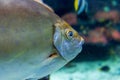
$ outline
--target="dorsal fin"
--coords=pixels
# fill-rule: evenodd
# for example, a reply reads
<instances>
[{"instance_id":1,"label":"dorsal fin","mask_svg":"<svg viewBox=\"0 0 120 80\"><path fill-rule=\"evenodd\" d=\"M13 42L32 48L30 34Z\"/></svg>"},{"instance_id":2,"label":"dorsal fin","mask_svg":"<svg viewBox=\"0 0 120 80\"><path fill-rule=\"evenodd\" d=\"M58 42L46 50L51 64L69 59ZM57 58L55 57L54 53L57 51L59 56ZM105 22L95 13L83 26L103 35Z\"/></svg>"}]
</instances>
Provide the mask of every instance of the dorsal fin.
<instances>
[{"instance_id":1,"label":"dorsal fin","mask_svg":"<svg viewBox=\"0 0 120 80\"><path fill-rule=\"evenodd\" d=\"M50 7L48 5L44 4L42 0L33 0L41 4L45 7L52 12L54 12L54 10Z\"/></svg>"}]
</instances>

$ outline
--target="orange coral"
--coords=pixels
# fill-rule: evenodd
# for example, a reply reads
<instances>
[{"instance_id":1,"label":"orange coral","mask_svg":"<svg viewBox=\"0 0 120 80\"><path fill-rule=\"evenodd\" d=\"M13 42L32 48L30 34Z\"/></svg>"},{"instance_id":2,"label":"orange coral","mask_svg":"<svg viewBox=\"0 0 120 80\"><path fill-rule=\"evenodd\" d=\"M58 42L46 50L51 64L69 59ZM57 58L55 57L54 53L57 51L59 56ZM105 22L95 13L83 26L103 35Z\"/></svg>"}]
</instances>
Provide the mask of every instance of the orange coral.
<instances>
[{"instance_id":1,"label":"orange coral","mask_svg":"<svg viewBox=\"0 0 120 80\"><path fill-rule=\"evenodd\" d=\"M86 38L86 42L91 43L101 43L106 44L107 42L107 40L104 34L104 28L97 28L94 30L89 31L88 37Z\"/></svg>"},{"instance_id":2,"label":"orange coral","mask_svg":"<svg viewBox=\"0 0 120 80\"><path fill-rule=\"evenodd\" d=\"M99 20L103 19L101 20L112 20L114 24L115 23L116 23L120 22L120 16L118 11L116 10L112 10L108 12L100 11L97 12L94 17L95 19Z\"/></svg>"},{"instance_id":3,"label":"orange coral","mask_svg":"<svg viewBox=\"0 0 120 80\"><path fill-rule=\"evenodd\" d=\"M68 13L64 15L63 14L62 19L63 19L71 25L73 25L77 24L77 15L73 13Z\"/></svg>"}]
</instances>

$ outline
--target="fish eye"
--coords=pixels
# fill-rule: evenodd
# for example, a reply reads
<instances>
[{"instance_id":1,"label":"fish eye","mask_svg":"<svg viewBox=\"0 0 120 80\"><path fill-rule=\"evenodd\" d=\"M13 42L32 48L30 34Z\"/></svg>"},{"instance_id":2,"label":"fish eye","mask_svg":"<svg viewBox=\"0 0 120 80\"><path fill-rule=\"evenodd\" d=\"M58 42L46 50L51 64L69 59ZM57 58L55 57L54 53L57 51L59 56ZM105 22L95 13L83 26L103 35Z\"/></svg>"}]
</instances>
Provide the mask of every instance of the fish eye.
<instances>
[{"instance_id":1,"label":"fish eye","mask_svg":"<svg viewBox=\"0 0 120 80\"><path fill-rule=\"evenodd\" d=\"M67 35L72 37L73 36L73 32L71 31L70 31L67 33L69 34Z\"/></svg>"},{"instance_id":2,"label":"fish eye","mask_svg":"<svg viewBox=\"0 0 120 80\"><path fill-rule=\"evenodd\" d=\"M74 35L73 31L67 31L66 36L67 34L68 39L72 38Z\"/></svg>"}]
</instances>

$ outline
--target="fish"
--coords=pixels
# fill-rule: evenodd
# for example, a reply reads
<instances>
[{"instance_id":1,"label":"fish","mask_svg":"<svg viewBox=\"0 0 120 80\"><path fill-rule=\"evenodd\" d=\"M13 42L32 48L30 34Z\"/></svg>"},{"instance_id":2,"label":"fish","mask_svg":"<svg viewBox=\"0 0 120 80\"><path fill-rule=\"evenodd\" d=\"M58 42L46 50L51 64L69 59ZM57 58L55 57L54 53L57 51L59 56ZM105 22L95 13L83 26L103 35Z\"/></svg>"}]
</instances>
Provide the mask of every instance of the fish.
<instances>
[{"instance_id":1,"label":"fish","mask_svg":"<svg viewBox=\"0 0 120 80\"><path fill-rule=\"evenodd\" d=\"M74 8L78 15L79 15L83 12L87 12L88 10L88 4L86 0L74 0Z\"/></svg>"},{"instance_id":2,"label":"fish","mask_svg":"<svg viewBox=\"0 0 120 80\"><path fill-rule=\"evenodd\" d=\"M58 16L52 11L41 3L34 0L0 0L0 80L36 80L46 76L59 69L76 57L81 51L82 50L82 46L84 43L84 39L67 23Z\"/></svg>"},{"instance_id":3,"label":"fish","mask_svg":"<svg viewBox=\"0 0 120 80\"><path fill-rule=\"evenodd\" d=\"M48 5L43 2L43 0L33 0L36 1L39 3L40 3L46 7L50 10L54 12L54 10Z\"/></svg>"},{"instance_id":4,"label":"fish","mask_svg":"<svg viewBox=\"0 0 120 80\"><path fill-rule=\"evenodd\" d=\"M59 16L61 17L69 13L73 13L77 15L77 19L78 18L82 20L89 20L90 18L88 14L88 2L85 0L36 0L50 7L52 10L53 11Z\"/></svg>"}]
</instances>

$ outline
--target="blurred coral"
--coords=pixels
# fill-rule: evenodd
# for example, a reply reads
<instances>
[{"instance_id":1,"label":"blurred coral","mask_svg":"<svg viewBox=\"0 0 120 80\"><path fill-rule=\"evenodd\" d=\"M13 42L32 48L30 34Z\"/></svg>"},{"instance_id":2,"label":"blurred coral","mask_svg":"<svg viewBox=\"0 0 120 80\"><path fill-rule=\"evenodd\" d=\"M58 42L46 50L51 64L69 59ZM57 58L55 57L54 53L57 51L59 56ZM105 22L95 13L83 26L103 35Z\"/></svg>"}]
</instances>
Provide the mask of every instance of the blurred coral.
<instances>
[{"instance_id":1,"label":"blurred coral","mask_svg":"<svg viewBox=\"0 0 120 80\"><path fill-rule=\"evenodd\" d=\"M112 30L111 33L112 40L113 39L119 41L120 41L120 32L116 30Z\"/></svg>"},{"instance_id":2,"label":"blurred coral","mask_svg":"<svg viewBox=\"0 0 120 80\"><path fill-rule=\"evenodd\" d=\"M112 23L116 23L120 22L120 16L118 11L116 10L112 10L108 12L103 11L99 11L95 14L94 18L97 20L110 20L114 22Z\"/></svg>"},{"instance_id":3,"label":"blurred coral","mask_svg":"<svg viewBox=\"0 0 120 80\"><path fill-rule=\"evenodd\" d=\"M71 25L76 25L77 23L77 15L73 13L68 13L64 15L63 14L62 19L63 19Z\"/></svg>"},{"instance_id":4,"label":"blurred coral","mask_svg":"<svg viewBox=\"0 0 120 80\"><path fill-rule=\"evenodd\" d=\"M107 44L107 40L105 35L104 34L104 28L98 28L100 27L96 28L95 30L92 30L88 32L88 35L85 39L87 43L95 43L93 44L100 43Z\"/></svg>"},{"instance_id":5,"label":"blurred coral","mask_svg":"<svg viewBox=\"0 0 120 80\"><path fill-rule=\"evenodd\" d=\"M112 29L108 29L104 27L97 27L93 30L91 30L88 32L88 36L86 38L85 36L85 41L88 43L92 43L96 44L99 43L106 44L111 40L119 41L120 43L120 32L118 30Z\"/></svg>"}]
</instances>

